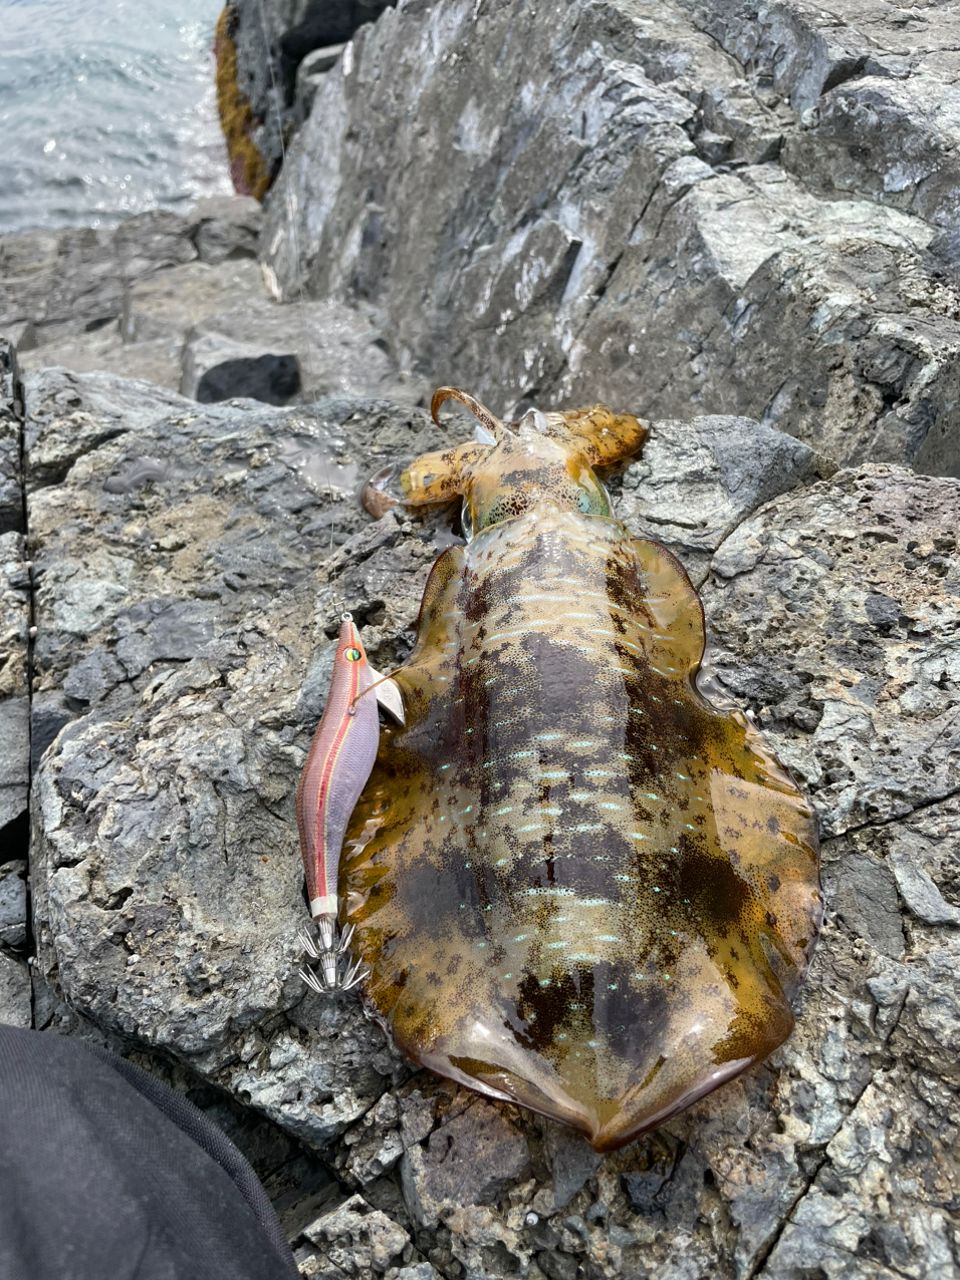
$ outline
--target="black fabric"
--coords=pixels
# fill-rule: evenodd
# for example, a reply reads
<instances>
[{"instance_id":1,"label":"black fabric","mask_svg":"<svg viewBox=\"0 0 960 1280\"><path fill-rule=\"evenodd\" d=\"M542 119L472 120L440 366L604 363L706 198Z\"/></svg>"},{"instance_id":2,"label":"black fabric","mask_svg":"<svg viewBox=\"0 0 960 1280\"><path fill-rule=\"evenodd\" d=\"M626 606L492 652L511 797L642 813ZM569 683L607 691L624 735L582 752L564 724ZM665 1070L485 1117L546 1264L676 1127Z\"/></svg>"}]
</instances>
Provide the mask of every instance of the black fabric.
<instances>
[{"instance_id":1,"label":"black fabric","mask_svg":"<svg viewBox=\"0 0 960 1280\"><path fill-rule=\"evenodd\" d=\"M108 1053L56 1035L2 1026L0 1030L0 1280L261 1280L288 1280L299 1275L277 1218L253 1170L225 1135L191 1104L135 1066Z\"/></svg>"}]
</instances>

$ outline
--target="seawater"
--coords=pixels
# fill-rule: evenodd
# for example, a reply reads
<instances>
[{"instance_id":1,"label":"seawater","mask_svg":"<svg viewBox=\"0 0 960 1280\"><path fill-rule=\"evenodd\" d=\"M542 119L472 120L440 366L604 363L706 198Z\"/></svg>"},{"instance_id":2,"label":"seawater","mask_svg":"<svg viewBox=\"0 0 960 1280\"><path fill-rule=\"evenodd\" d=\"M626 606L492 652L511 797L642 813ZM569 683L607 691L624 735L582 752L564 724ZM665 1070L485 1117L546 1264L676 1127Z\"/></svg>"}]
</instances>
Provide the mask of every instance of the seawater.
<instances>
[{"instance_id":1,"label":"seawater","mask_svg":"<svg viewBox=\"0 0 960 1280\"><path fill-rule=\"evenodd\" d=\"M110 226L129 214L160 206L184 211L199 197L231 191L223 142L216 114L212 45L215 22L224 0L0 0L0 231L67 225Z\"/></svg>"}]
</instances>

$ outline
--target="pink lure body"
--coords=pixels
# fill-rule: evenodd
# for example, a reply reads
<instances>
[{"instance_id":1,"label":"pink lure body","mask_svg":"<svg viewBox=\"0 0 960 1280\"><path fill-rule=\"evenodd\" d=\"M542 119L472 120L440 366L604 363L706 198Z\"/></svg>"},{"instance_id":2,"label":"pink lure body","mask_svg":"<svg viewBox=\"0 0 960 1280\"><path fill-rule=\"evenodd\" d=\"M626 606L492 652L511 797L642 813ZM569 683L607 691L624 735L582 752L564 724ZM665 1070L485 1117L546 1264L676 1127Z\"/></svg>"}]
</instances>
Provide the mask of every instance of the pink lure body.
<instances>
[{"instance_id":1,"label":"pink lure body","mask_svg":"<svg viewBox=\"0 0 960 1280\"><path fill-rule=\"evenodd\" d=\"M323 715L316 730L297 790L296 806L301 850L311 917L336 919L338 907L337 890L339 858L347 823L372 770L377 754L379 738L379 716L376 696L364 696L376 681L351 616L345 614L340 629L331 683Z\"/></svg>"}]
</instances>

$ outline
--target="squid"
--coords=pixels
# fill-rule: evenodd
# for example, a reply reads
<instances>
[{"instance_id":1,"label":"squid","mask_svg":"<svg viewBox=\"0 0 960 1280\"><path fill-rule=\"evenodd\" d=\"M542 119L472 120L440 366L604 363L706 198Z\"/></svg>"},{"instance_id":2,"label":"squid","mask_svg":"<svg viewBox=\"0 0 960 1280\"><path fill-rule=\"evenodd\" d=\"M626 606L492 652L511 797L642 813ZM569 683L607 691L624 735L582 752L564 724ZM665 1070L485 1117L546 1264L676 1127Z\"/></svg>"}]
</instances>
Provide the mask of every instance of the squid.
<instances>
[{"instance_id":1,"label":"squid","mask_svg":"<svg viewBox=\"0 0 960 1280\"><path fill-rule=\"evenodd\" d=\"M386 678L370 667L352 619L342 620L330 694L298 788L297 813L314 934L305 934L305 981L326 994L362 985L364 1005L412 1060L485 1095L521 1105L583 1132L598 1151L621 1147L770 1055L794 1027L792 1004L811 958L822 914L816 820L812 808L753 724L739 711L713 704L697 685L705 642L702 604L681 564L662 543L634 537L615 516L602 477L641 451L648 430L636 417L599 406L503 421L462 390L441 387L432 402L434 420L447 400L461 401L477 418L476 439L419 457L400 476L404 503L411 508L461 501L465 543L443 551L426 581L411 657Z\"/></svg>"}]
</instances>

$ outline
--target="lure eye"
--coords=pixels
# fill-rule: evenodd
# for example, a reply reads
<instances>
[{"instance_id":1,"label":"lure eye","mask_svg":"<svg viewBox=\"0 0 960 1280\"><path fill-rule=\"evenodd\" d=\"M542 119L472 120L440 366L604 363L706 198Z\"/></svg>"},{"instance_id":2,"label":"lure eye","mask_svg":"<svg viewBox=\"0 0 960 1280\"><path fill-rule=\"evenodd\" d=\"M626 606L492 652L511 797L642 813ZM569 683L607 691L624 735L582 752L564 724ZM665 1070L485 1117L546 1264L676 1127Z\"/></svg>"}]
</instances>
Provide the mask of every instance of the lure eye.
<instances>
[{"instance_id":1,"label":"lure eye","mask_svg":"<svg viewBox=\"0 0 960 1280\"><path fill-rule=\"evenodd\" d=\"M356 648L352 647L344 650L344 656L348 661L355 662L360 661L362 657L361 651Z\"/></svg>"}]
</instances>

